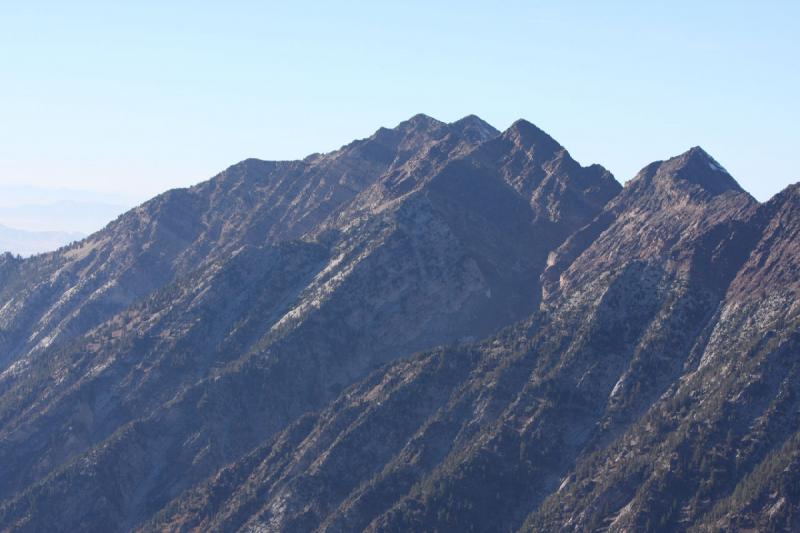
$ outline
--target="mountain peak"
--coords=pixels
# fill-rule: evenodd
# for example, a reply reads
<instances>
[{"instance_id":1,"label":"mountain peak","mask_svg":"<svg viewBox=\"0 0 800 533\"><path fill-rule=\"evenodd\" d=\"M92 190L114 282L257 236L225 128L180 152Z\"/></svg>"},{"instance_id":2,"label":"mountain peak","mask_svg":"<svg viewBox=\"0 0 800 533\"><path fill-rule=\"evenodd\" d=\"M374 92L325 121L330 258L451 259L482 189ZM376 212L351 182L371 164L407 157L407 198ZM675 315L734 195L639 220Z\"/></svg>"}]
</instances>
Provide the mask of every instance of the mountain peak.
<instances>
[{"instance_id":1,"label":"mountain peak","mask_svg":"<svg viewBox=\"0 0 800 533\"><path fill-rule=\"evenodd\" d=\"M686 161L693 160L693 159L709 165L713 170L724 173L729 175L726 169L715 160L709 153L699 146L694 146L679 156L677 158L682 158Z\"/></svg>"},{"instance_id":2,"label":"mountain peak","mask_svg":"<svg viewBox=\"0 0 800 533\"><path fill-rule=\"evenodd\" d=\"M423 113L419 113L400 123L395 129L403 131L424 130L429 130L441 127L446 124L445 123Z\"/></svg>"},{"instance_id":3,"label":"mountain peak","mask_svg":"<svg viewBox=\"0 0 800 533\"><path fill-rule=\"evenodd\" d=\"M645 168L639 175L651 175L654 180L662 181L666 180L687 182L698 186L713 197L729 191L744 192L742 188L724 167L720 164L700 146L694 146L685 152L668 160L654 163Z\"/></svg>"},{"instance_id":4,"label":"mountain peak","mask_svg":"<svg viewBox=\"0 0 800 533\"><path fill-rule=\"evenodd\" d=\"M453 122L452 125L465 125L478 126L492 129L499 132L492 126L490 124L474 114L470 114Z\"/></svg>"},{"instance_id":5,"label":"mountain peak","mask_svg":"<svg viewBox=\"0 0 800 533\"><path fill-rule=\"evenodd\" d=\"M470 134L478 140L484 141L498 136L500 132L490 124L474 114L470 114L450 124L450 126L465 134Z\"/></svg>"},{"instance_id":6,"label":"mountain peak","mask_svg":"<svg viewBox=\"0 0 800 533\"><path fill-rule=\"evenodd\" d=\"M787 186L768 201L766 205L777 206L785 206L793 210L800 210L800 181Z\"/></svg>"},{"instance_id":7,"label":"mountain peak","mask_svg":"<svg viewBox=\"0 0 800 533\"><path fill-rule=\"evenodd\" d=\"M511 141L516 145L522 147L533 147L550 152L554 152L564 149L561 145L547 133L525 119L519 119L512 124L503 134L504 137Z\"/></svg>"}]
</instances>

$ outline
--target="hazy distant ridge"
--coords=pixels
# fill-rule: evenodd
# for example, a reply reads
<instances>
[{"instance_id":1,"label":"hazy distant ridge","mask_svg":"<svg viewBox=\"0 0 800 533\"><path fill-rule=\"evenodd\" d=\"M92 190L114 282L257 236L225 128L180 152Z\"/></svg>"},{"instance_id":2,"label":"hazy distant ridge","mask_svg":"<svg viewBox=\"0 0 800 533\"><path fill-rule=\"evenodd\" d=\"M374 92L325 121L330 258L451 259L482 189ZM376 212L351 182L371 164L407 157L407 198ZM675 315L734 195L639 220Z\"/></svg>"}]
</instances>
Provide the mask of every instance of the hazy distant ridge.
<instances>
[{"instance_id":1,"label":"hazy distant ridge","mask_svg":"<svg viewBox=\"0 0 800 533\"><path fill-rule=\"evenodd\" d=\"M24 256L28 256L49 251L55 250L62 246L74 241L84 238L85 234L77 232L47 231L29 231L16 229L0 225L0 252L9 252Z\"/></svg>"}]
</instances>

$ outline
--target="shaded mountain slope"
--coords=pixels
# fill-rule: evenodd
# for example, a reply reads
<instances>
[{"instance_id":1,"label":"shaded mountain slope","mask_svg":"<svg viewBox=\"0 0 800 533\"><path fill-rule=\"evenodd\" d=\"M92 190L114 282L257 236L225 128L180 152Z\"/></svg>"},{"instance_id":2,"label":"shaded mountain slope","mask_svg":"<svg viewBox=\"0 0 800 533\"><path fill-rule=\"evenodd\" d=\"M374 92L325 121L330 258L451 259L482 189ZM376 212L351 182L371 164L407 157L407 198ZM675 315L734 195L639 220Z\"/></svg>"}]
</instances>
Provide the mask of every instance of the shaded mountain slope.
<instances>
[{"instance_id":1,"label":"shaded mountain slope","mask_svg":"<svg viewBox=\"0 0 800 533\"><path fill-rule=\"evenodd\" d=\"M390 130L383 128L369 138L354 142L332 153L312 156L302 161L278 162L247 160L233 166L209 181L188 189L172 190L124 214L103 230L70 247L22 262L4 270L0 286L0 331L16 333L1 336L0 363L3 367L53 344L71 339L85 332L179 276L194 270L199 263L211 261L245 244L259 245L298 237L319 224L338 207L347 202L395 165L401 165L419 150L456 128L420 114Z\"/></svg>"},{"instance_id":2,"label":"shaded mountain slope","mask_svg":"<svg viewBox=\"0 0 800 533\"><path fill-rule=\"evenodd\" d=\"M319 408L372 369L409 352L468 337L481 337L534 311L538 301L538 280L549 254L568 235L593 218L620 187L600 166L582 168L546 134L521 140L518 129L534 127L521 121L501 136L475 116L447 125L417 116L395 130L380 130L373 138L402 137L384 171L335 210L321 203L319 221L313 228L287 207L286 221L275 221L274 205L244 210L246 173L240 176L231 170L202 186L226 190L208 197L214 208L170 264L185 271L141 301L70 341L47 346L34 358L20 359L0 377L3 394L0 458L8 467L1 486L12 497L0 512L0 522L31 530L57 522L64 528L128 529L145 520L186 489L270 438L304 413ZM283 186L306 188L309 174L279 180ZM524 188L514 187L509 178L522 161ZM426 141L408 148L409 131ZM289 196L272 192L268 195L279 205ZM239 213L230 223L217 212ZM245 162L272 168L277 163ZM258 226L269 217L274 226ZM46 377L61 376L54 384Z\"/></svg>"},{"instance_id":3,"label":"shaded mountain slope","mask_svg":"<svg viewBox=\"0 0 800 533\"><path fill-rule=\"evenodd\" d=\"M200 207L193 201L203 197L213 205L207 217L235 236L213 237L221 241L196 269L183 266L173 282L137 308L119 313L95 294L89 300L102 302L102 312L108 322L65 345L48 344L41 355L35 350L13 364L0 378L4 393L1 408L9 454L20 449L16 434L31 435L45 444L72 427L76 398L94 397L95 381L101 381L116 404L109 412L109 422L93 416L93 426L109 425L109 430L146 413L139 406L144 402L154 409L189 384L208 375L209 369L246 354L248 346L269 332L271 327L294 305L313 276L272 280L274 272L262 262L266 258L259 252L239 253L248 233L256 230L241 220L266 219L279 208L268 201L246 211L240 204L246 200L252 203L253 191L262 180L256 179L256 185L243 186L241 181L253 178L254 168L282 166L305 167L305 163L279 164L248 161L195 189L215 188L214 193L204 195L196 191L174 191L155 200L150 204L176 202L176 209L165 209L163 218L180 217ZM392 130L381 130L367 142L358 141L343 150L346 157L356 162L377 154L386 169L395 159L401 163L419 143L409 138L433 142L440 129L461 131L420 115ZM77 438L81 445L74 448L74 438L57 439L48 453L67 459L93 443L95 438ZM301 189L325 180L324 176L288 175L266 181L268 185ZM301 254L301 264L291 260L290 267L317 274L326 267L319 254ZM245 292L270 304L286 307L271 320L259 313L250 300L235 297ZM97 273L90 264L76 286L94 285L92 278L102 279L120 272L108 266L109 258ZM229 345L233 333L239 334L242 319L258 325L259 334L251 333L247 343ZM160 257L164 257L163 235L145 230L133 236L147 241L147 249L161 249ZM57 315L62 307L80 304L73 301L79 289L72 287L45 316ZM23 485L40 471L25 461L7 461L24 474ZM115 225L79 245L78 251L91 246L99 239L114 241ZM157 274L158 266L145 270L138 255L130 268L142 277ZM154 207L147 205L123 216L128 219L149 218ZM199 314L225 320L214 329L196 319ZM57 466L52 457L26 456L42 464L45 471ZM229 285L238 281L244 269L251 278L231 292ZM11 263L10 277L28 267L28 263ZM193 240L190 247L203 246L209 238L204 234ZM104 285L116 287L126 282L113 278ZM130 249L132 237L113 250ZM341 175L350 180L354 169L346 168ZM283 291L282 300L270 301L277 291ZM144 384L156 395L140 394ZM14 475L5 475L2 483L13 483ZM397 150L397 155L387 154L386 144ZM341 164L340 157L332 157L334 167ZM85 313L87 305L81 305L76 313ZM283 258L280 249L272 257ZM277 194L271 193L264 196L273 200ZM235 257L228 267L226 257ZM131 375L130 366L135 365L135 376ZM25 300L23 310L33 304ZM18 406L27 404L28 410L20 410ZM54 383L52 375L63 376ZM230 229L237 220L241 227ZM317 244L326 254L329 248ZM85 373L88 368L99 369L95 372ZM271 240L261 234L261 242ZM138 288L145 293L151 286ZM210 222L197 227L209 228Z\"/></svg>"},{"instance_id":4,"label":"shaded mountain slope","mask_svg":"<svg viewBox=\"0 0 800 533\"><path fill-rule=\"evenodd\" d=\"M750 516L736 503L753 496L758 484L758 472L767 469L765 462L786 462L788 469L797 448L793 448L798 421L797 385L798 325L795 283L784 277L779 284L773 276L775 258L781 257L786 272L794 270L798 257L790 251L796 247L797 218L787 216L799 207L794 186L760 208L749 221L762 231L754 248L732 282L717 313L695 344L679 378L639 421L607 447L579 462L575 474L531 524L563 523L572 524L607 522L612 530L692 527L705 530L724 530L739 519L738 527L756 527L761 520L768 529L789 531L798 526L791 513L799 503L795 491L772 491L773 505L783 498L782 509L752 511ZM600 479L603 483L588 483L588 479Z\"/></svg>"},{"instance_id":5,"label":"shaded mountain slope","mask_svg":"<svg viewBox=\"0 0 800 533\"><path fill-rule=\"evenodd\" d=\"M765 205L757 205L705 151L694 149L678 157L648 166L591 222L573 235L550 257L544 279L547 297L533 317L480 344L454 346L393 363L347 391L320 413L305 416L273 439L175 501L144 529L148 530L405 531L581 530L590 531L722 530L746 526L791 531L798 526L797 459L798 396L797 243L797 187L790 188Z\"/></svg>"},{"instance_id":6,"label":"shaded mountain slope","mask_svg":"<svg viewBox=\"0 0 800 533\"><path fill-rule=\"evenodd\" d=\"M527 121L518 121L502 134L473 115L448 125L421 115L336 151L294 162L245 161L200 186L161 195L74 247L27 260L0 256L0 342L5 353L0 381L0 529L12 531L657 531L798 530L800 513L800 389L800 186L791 186L764 205L753 200L718 162L699 147L647 166L622 189L601 166L581 167L558 142Z\"/></svg>"}]
</instances>

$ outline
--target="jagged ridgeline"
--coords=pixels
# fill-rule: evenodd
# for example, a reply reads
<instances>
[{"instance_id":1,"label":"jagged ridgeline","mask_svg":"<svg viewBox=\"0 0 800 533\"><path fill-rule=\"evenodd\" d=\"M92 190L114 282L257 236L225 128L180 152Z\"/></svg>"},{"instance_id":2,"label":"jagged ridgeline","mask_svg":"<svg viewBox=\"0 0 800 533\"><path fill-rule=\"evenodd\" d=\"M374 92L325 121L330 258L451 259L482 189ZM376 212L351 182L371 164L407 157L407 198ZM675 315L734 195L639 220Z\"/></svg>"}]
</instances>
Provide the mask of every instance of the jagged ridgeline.
<instances>
[{"instance_id":1,"label":"jagged ridgeline","mask_svg":"<svg viewBox=\"0 0 800 533\"><path fill-rule=\"evenodd\" d=\"M623 188L603 166L580 166L559 143L526 120L500 132L474 115L449 124L419 115L333 152L287 162L245 160L198 186L168 192L126 213L94 235L67 248L26 259L0 255L0 531L328 531L800 531L800 186L791 186L765 204L752 199L719 163L699 148L647 166Z\"/></svg>"}]
</instances>

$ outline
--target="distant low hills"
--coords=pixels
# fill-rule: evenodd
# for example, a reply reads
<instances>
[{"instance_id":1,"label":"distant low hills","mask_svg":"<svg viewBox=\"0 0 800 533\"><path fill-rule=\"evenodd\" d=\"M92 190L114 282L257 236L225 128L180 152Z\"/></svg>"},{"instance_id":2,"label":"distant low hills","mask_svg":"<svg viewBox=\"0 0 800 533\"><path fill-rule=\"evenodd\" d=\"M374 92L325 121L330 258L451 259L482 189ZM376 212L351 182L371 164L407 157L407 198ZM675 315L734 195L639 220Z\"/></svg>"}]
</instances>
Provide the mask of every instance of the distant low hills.
<instances>
[{"instance_id":1,"label":"distant low hills","mask_svg":"<svg viewBox=\"0 0 800 533\"><path fill-rule=\"evenodd\" d=\"M84 238L86 234L77 232L47 231L32 231L22 230L0 225L0 252L9 252L23 256L28 256L54 250L72 242Z\"/></svg>"},{"instance_id":2,"label":"distant low hills","mask_svg":"<svg viewBox=\"0 0 800 533\"><path fill-rule=\"evenodd\" d=\"M25 256L51 251L100 230L136 203L133 199L118 195L79 190L10 185L0 185L0 252L8 252Z\"/></svg>"}]
</instances>

